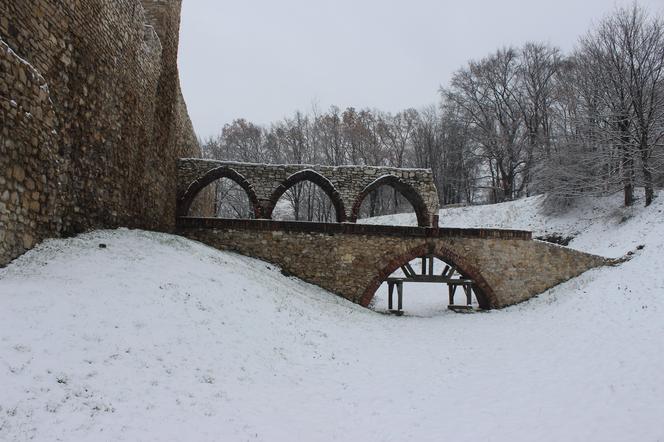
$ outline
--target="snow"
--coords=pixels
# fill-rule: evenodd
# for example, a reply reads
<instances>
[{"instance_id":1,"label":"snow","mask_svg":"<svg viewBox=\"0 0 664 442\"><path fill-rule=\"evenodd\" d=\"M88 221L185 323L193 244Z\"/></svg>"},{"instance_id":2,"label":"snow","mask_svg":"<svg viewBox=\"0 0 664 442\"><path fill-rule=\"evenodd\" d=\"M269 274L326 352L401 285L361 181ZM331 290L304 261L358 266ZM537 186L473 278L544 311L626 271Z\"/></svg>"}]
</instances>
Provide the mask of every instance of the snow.
<instances>
[{"instance_id":1,"label":"snow","mask_svg":"<svg viewBox=\"0 0 664 442\"><path fill-rule=\"evenodd\" d=\"M572 247L617 257L641 244L646 246L621 266L592 270L521 305L487 313L392 317L364 309L299 280L282 276L277 267L253 259L215 250L176 236L132 230L98 231L67 239L49 240L0 271L0 440L148 440L389 441L418 440L658 441L664 439L664 226L661 221L664 199L660 196L650 208L619 209L617 199L597 200L564 216L544 216L537 210L541 199L533 198L497 206L451 209L440 213L443 224L525 228L576 235Z\"/></svg>"},{"instance_id":2,"label":"snow","mask_svg":"<svg viewBox=\"0 0 664 442\"><path fill-rule=\"evenodd\" d=\"M439 226L444 227L475 228L505 228L532 231L535 237L557 234L574 237L569 247L588 252L615 258L622 256L647 240L656 241L659 234L664 204L656 201L650 209L644 210L638 200L637 205L627 208L621 206L621 195L580 199L570 211L548 214L544 204L544 196L540 195L511 202L489 205L471 206L443 209L439 212ZM407 213L357 220L362 223L373 224L404 225L412 226L417 224L415 213Z\"/></svg>"}]
</instances>

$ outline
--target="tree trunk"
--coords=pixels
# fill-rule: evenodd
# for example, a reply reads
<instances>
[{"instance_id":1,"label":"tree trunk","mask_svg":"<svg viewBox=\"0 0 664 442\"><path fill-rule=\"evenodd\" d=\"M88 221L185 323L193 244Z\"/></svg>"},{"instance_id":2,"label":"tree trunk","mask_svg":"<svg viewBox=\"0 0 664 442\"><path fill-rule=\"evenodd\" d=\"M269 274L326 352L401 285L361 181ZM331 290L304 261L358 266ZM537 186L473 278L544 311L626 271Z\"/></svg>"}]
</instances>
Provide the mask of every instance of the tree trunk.
<instances>
[{"instance_id":1,"label":"tree trunk","mask_svg":"<svg viewBox=\"0 0 664 442\"><path fill-rule=\"evenodd\" d=\"M624 196L624 203L627 208L632 205L634 201L634 195L633 172L633 159L627 155L623 165L624 169L623 170Z\"/></svg>"},{"instance_id":2,"label":"tree trunk","mask_svg":"<svg viewBox=\"0 0 664 442\"><path fill-rule=\"evenodd\" d=\"M654 196L654 188L653 177L648 158L647 153L642 150L642 171L644 180L645 192L645 206L648 207L652 203Z\"/></svg>"},{"instance_id":3,"label":"tree trunk","mask_svg":"<svg viewBox=\"0 0 664 442\"><path fill-rule=\"evenodd\" d=\"M627 208L632 205L634 201L634 159L632 154L629 149L629 136L627 127L624 127L620 129L622 133L621 138L621 143L623 151L623 170L622 168L624 191L624 203Z\"/></svg>"}]
</instances>

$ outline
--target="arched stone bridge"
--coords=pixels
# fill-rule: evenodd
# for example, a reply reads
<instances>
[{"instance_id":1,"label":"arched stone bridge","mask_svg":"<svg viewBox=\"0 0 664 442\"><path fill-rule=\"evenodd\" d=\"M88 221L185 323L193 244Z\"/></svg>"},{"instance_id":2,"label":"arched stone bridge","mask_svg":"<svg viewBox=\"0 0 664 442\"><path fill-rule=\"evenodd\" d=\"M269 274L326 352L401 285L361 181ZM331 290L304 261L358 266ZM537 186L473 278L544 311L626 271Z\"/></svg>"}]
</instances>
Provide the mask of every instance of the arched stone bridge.
<instances>
[{"instance_id":1,"label":"arched stone bridge","mask_svg":"<svg viewBox=\"0 0 664 442\"><path fill-rule=\"evenodd\" d=\"M438 227L436 193L430 171L386 168L299 166L276 166L186 159L179 162L177 233L217 248L234 251L279 265L287 272L361 305L368 306L381 283L396 270L418 257L435 256L455 267L462 276L473 281L473 290L480 306L485 309L500 308L526 300L589 269L611 263L604 258L532 239L531 233L526 231L483 229L454 229ZM332 199L336 207L339 221L355 220L359 206L367 194L381 185L390 185L401 191L416 209L419 227L364 225L346 222L326 223L274 221L269 219L227 219L187 217L189 207L196 194L215 180L224 177L232 179L244 188L253 204L257 218L268 218L278 199L289 187L303 180L310 180L321 186Z\"/></svg>"},{"instance_id":2,"label":"arched stone bridge","mask_svg":"<svg viewBox=\"0 0 664 442\"><path fill-rule=\"evenodd\" d=\"M209 160L192 158L178 160L178 216L186 216L194 199L201 190L217 179L226 178L233 180L244 189L253 207L255 218L270 219L274 208L280 197L291 187L303 181L310 181L318 185L330 198L335 208L338 222L356 222L362 201L367 195L380 186L387 185L396 189L411 203L417 215L418 225L428 227L437 225L438 197L431 171L422 169L401 169L385 167L357 166L281 165L270 165Z\"/></svg>"},{"instance_id":3,"label":"arched stone bridge","mask_svg":"<svg viewBox=\"0 0 664 442\"><path fill-rule=\"evenodd\" d=\"M532 239L530 232L505 230L429 228L349 224L294 222L263 220L235 220L185 217L178 220L179 234L222 250L230 250L262 259L280 266L287 272L362 305L368 306L381 283L393 272L410 261L421 256L433 255L454 266L463 274L475 282L474 290L480 306L485 309L500 308L526 300L591 268L607 264L604 258Z\"/></svg>"}]
</instances>

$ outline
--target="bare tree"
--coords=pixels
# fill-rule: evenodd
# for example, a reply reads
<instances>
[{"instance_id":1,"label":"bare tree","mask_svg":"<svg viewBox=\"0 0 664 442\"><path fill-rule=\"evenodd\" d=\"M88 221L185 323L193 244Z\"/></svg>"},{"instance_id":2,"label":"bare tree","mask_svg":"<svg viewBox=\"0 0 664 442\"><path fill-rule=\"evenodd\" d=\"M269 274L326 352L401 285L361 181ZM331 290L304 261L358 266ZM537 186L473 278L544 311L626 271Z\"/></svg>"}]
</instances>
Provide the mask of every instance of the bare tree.
<instances>
[{"instance_id":1,"label":"bare tree","mask_svg":"<svg viewBox=\"0 0 664 442\"><path fill-rule=\"evenodd\" d=\"M597 143L615 147L621 153L617 168L608 167L609 172L618 172L622 183L625 206L633 204L635 186L640 183L645 187L645 205L651 204L654 194L654 180L653 157L662 139L661 122L664 117L664 98L661 93L664 74L664 25L661 18L650 18L644 9L635 4L630 8L621 8L601 21L598 26L581 39L579 50L575 53L578 84L592 83L597 103L592 123ZM615 156L609 149L596 149L598 154ZM641 173L637 174L638 163Z\"/></svg>"},{"instance_id":2,"label":"bare tree","mask_svg":"<svg viewBox=\"0 0 664 442\"><path fill-rule=\"evenodd\" d=\"M492 200L495 202L517 198L526 185L528 175L524 173L529 165L530 158L524 138L523 104L519 100L521 95L519 91L520 83L519 60L517 52L511 48L501 50L478 62L470 62L469 66L456 72L453 77L450 89L442 90L445 100L456 104L463 113L463 117L469 125L474 141L479 145L485 158L491 179Z\"/></svg>"},{"instance_id":3,"label":"bare tree","mask_svg":"<svg viewBox=\"0 0 664 442\"><path fill-rule=\"evenodd\" d=\"M520 52L520 86L516 91L520 95L517 101L520 105L526 131L527 142L526 159L527 165L524 169L524 181L526 189L526 194L529 194L528 187L531 183L533 173L537 173L534 169L550 156L553 142L551 128L552 124L551 115L554 99L555 78L561 64L560 49L544 44L531 42L524 45Z\"/></svg>"},{"instance_id":4,"label":"bare tree","mask_svg":"<svg viewBox=\"0 0 664 442\"><path fill-rule=\"evenodd\" d=\"M411 108L392 116L388 114L378 114L378 135L382 144L385 146L385 151L388 157L388 164L395 167L403 167L406 160L405 156L407 151L411 146L419 117L417 110Z\"/></svg>"},{"instance_id":5,"label":"bare tree","mask_svg":"<svg viewBox=\"0 0 664 442\"><path fill-rule=\"evenodd\" d=\"M619 39L619 49L624 57L628 73L629 96L631 101L635 142L640 157L645 191L645 206L651 205L654 195L654 187L652 159L655 148L663 139L662 122L664 118L664 97L662 93L662 85L664 81L664 21L660 18L650 18L644 9L635 4L629 9L620 9L611 22L611 28L616 28Z\"/></svg>"},{"instance_id":6,"label":"bare tree","mask_svg":"<svg viewBox=\"0 0 664 442\"><path fill-rule=\"evenodd\" d=\"M314 113L314 131L322 161L326 164L333 165L340 165L346 162L344 142L343 143L341 117L339 109L333 105L328 113L320 115Z\"/></svg>"}]
</instances>

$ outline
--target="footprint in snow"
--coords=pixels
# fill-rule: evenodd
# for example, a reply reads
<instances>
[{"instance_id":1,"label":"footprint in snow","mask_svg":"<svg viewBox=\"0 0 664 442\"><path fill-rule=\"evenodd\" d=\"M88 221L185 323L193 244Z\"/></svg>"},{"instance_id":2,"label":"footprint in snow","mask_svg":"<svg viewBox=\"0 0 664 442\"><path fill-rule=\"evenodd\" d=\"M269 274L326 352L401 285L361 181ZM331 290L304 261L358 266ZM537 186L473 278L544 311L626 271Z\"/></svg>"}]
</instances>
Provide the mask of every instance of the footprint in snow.
<instances>
[{"instance_id":1,"label":"footprint in snow","mask_svg":"<svg viewBox=\"0 0 664 442\"><path fill-rule=\"evenodd\" d=\"M29 346L21 344L17 344L12 348L16 351L22 353L31 352L31 348Z\"/></svg>"}]
</instances>

